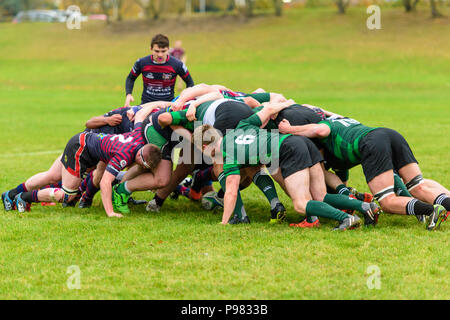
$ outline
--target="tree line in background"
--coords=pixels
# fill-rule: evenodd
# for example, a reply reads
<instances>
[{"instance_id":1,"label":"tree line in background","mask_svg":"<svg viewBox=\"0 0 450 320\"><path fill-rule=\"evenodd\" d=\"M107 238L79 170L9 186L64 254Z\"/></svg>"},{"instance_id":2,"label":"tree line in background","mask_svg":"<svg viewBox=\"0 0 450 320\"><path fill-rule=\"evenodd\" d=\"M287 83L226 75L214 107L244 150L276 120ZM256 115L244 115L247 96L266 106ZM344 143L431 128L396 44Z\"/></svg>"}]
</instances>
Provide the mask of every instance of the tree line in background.
<instances>
[{"instance_id":1,"label":"tree line in background","mask_svg":"<svg viewBox=\"0 0 450 320\"><path fill-rule=\"evenodd\" d=\"M450 0L0 0L0 16L15 16L19 11L35 9L64 9L72 5L78 6L83 14L92 13L106 14L108 20L120 21L125 18L140 18L150 20L158 20L164 15L174 14L179 15L188 15L199 12L215 12L225 14L238 14L250 18L260 11L272 11L277 17L282 15L284 6L298 6L315 7L331 5L336 5L339 14L344 14L350 5L360 5L381 4L404 7L406 13L414 12L419 4L429 5L432 17L442 17L437 7L450 4Z\"/></svg>"}]
</instances>

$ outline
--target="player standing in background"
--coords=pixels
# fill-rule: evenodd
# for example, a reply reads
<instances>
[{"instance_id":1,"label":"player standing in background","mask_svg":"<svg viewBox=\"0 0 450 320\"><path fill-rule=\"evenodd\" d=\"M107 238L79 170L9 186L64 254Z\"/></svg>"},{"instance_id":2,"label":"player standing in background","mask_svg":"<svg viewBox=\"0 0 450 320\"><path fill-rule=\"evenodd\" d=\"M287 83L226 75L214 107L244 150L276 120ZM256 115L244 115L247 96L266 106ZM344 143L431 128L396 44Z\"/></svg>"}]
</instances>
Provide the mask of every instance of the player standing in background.
<instances>
[{"instance_id":1,"label":"player standing in background","mask_svg":"<svg viewBox=\"0 0 450 320\"><path fill-rule=\"evenodd\" d=\"M170 55L176 58L185 64L186 64L187 60L187 56L182 46L182 41L180 40L176 40L173 48L170 48L169 52L169 56ZM183 90L181 82L178 82L176 86L177 91L180 92Z\"/></svg>"},{"instance_id":2,"label":"player standing in background","mask_svg":"<svg viewBox=\"0 0 450 320\"><path fill-rule=\"evenodd\" d=\"M141 104L153 101L171 101L174 97L174 90L177 76L180 76L186 84L187 88L193 86L194 82L185 64L181 61L174 57L169 55L169 39L164 35L158 34L151 40L151 55L138 59L132 68L126 80L126 98L124 107L130 107L130 102L134 101L132 94L134 83L138 76L142 73L143 85L143 90L141 100Z\"/></svg>"}]
</instances>

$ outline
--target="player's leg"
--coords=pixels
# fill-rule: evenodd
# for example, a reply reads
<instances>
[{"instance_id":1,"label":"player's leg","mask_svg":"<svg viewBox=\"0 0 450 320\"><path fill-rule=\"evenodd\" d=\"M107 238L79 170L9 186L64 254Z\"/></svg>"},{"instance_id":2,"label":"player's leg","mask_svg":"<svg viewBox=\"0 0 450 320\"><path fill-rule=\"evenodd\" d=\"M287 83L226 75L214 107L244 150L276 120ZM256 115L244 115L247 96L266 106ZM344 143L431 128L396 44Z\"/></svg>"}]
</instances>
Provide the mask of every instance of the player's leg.
<instances>
[{"instance_id":1,"label":"player's leg","mask_svg":"<svg viewBox=\"0 0 450 320\"><path fill-rule=\"evenodd\" d=\"M54 169L59 167L62 183L62 188L49 188L37 191L19 193L15 198L16 205L19 211L25 211L30 203L35 202L56 202L67 203L71 201L77 196L79 187L81 182L81 176L96 165L98 161L90 157L86 147L86 133L79 133L71 138L67 144L59 163L55 164Z\"/></svg>"},{"instance_id":2,"label":"player's leg","mask_svg":"<svg viewBox=\"0 0 450 320\"><path fill-rule=\"evenodd\" d=\"M23 192L19 194L15 197L15 201L18 211L22 212L26 211L31 203L40 202L54 202L67 203L71 201L76 197L78 192L78 188L82 180L81 178L77 177L70 173L61 165L62 184L62 188L48 188L40 190L36 190L29 192Z\"/></svg>"},{"instance_id":3,"label":"player's leg","mask_svg":"<svg viewBox=\"0 0 450 320\"><path fill-rule=\"evenodd\" d=\"M195 200L199 200L201 197L200 191L198 194L196 192L192 192L191 188L188 187L181 184L186 177L193 171L194 165L179 163L174 171L173 171L171 179L169 183L166 187L157 190L156 195L161 200L161 207L166 198L174 192L178 195L176 196L181 195L185 196L190 199Z\"/></svg>"},{"instance_id":4,"label":"player's leg","mask_svg":"<svg viewBox=\"0 0 450 320\"><path fill-rule=\"evenodd\" d=\"M431 204L438 204L443 206L448 211L450 211L450 196L445 192L448 191L437 183L433 183L427 182L426 184L419 167L417 163L411 163L399 169L399 173L406 182L407 180L406 186L411 194L416 198Z\"/></svg>"},{"instance_id":5,"label":"player's leg","mask_svg":"<svg viewBox=\"0 0 450 320\"><path fill-rule=\"evenodd\" d=\"M265 171L263 165L248 168L248 174L251 178L254 184L262 191L269 203L271 210L271 216L270 223L280 223L284 221L286 214L285 215L286 209L280 201L273 181L269 175Z\"/></svg>"},{"instance_id":6,"label":"player's leg","mask_svg":"<svg viewBox=\"0 0 450 320\"><path fill-rule=\"evenodd\" d=\"M50 184L55 184L61 180L61 156L59 156L54 162L48 171L39 173L29 178L23 183L19 185L15 188L5 192L2 195L2 199L4 207L6 211L12 210L14 207L14 199L19 193L24 192L29 192L33 191Z\"/></svg>"},{"instance_id":7,"label":"player's leg","mask_svg":"<svg viewBox=\"0 0 450 320\"><path fill-rule=\"evenodd\" d=\"M345 194L331 194L326 191L324 168L322 163L317 163L310 168L311 185L310 190L314 200L322 201L338 209L345 210L358 211L364 215L365 225L376 225L380 208L375 202L367 203Z\"/></svg>"},{"instance_id":8,"label":"player's leg","mask_svg":"<svg viewBox=\"0 0 450 320\"><path fill-rule=\"evenodd\" d=\"M163 159L159 164L155 171L156 172L145 172L130 180L121 183L113 187L113 203L116 209L120 212L128 212L129 210L127 203L129 198L133 192L138 191L154 190L165 187L169 183L172 172L172 161ZM148 204L147 209L151 205L155 198ZM160 205L159 207L151 211L159 211Z\"/></svg>"},{"instance_id":9,"label":"player's leg","mask_svg":"<svg viewBox=\"0 0 450 320\"><path fill-rule=\"evenodd\" d=\"M101 160L97 165L96 169L92 173L92 175L89 175L91 179L87 179L86 184L86 188L80 200L78 207L81 208L87 208L91 207L93 199L95 195L100 189L99 185L104 172L106 168L106 164Z\"/></svg>"},{"instance_id":10,"label":"player's leg","mask_svg":"<svg viewBox=\"0 0 450 320\"><path fill-rule=\"evenodd\" d=\"M450 191L446 188L436 181L431 179L424 179L424 184L429 188L434 188L432 189L439 191L437 192L441 194L443 193L447 195L448 196L450 196Z\"/></svg>"},{"instance_id":11,"label":"player's leg","mask_svg":"<svg viewBox=\"0 0 450 320\"><path fill-rule=\"evenodd\" d=\"M290 175L284 179L286 187L292 199L295 211L301 214L306 214L307 217L312 216L317 216L324 217L336 220L340 222L339 230L345 230L359 226L360 222L358 217L351 216L323 202L319 201L313 200L310 191L310 169L307 168ZM298 227L305 227L299 224L292 224L289 226Z\"/></svg>"}]
</instances>

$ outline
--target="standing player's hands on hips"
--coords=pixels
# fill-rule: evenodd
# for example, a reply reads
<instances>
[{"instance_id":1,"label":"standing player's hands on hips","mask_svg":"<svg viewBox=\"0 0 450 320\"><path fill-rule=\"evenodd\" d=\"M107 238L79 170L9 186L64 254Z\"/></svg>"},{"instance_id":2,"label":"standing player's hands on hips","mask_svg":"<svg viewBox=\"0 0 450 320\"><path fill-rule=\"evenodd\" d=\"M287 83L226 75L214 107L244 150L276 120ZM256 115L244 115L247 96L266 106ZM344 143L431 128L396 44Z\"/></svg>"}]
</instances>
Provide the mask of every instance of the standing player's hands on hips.
<instances>
[{"instance_id":1,"label":"standing player's hands on hips","mask_svg":"<svg viewBox=\"0 0 450 320\"><path fill-rule=\"evenodd\" d=\"M124 107L130 107L130 102L134 102L134 99L132 95L131 94L127 94L125 102Z\"/></svg>"}]
</instances>

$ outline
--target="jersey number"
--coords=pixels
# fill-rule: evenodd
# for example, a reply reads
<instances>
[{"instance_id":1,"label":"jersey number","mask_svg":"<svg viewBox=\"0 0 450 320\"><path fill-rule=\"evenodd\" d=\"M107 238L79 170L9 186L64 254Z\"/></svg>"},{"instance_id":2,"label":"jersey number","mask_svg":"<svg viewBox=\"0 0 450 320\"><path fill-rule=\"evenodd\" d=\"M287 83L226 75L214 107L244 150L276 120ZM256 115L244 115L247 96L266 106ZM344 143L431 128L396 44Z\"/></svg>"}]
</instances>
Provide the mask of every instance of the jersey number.
<instances>
[{"instance_id":1,"label":"jersey number","mask_svg":"<svg viewBox=\"0 0 450 320\"><path fill-rule=\"evenodd\" d=\"M255 139L256 137L252 135L240 135L235 139L235 143L240 145L244 144L245 145L250 144L255 141Z\"/></svg>"},{"instance_id":2,"label":"jersey number","mask_svg":"<svg viewBox=\"0 0 450 320\"><path fill-rule=\"evenodd\" d=\"M351 126L353 124L359 124L361 123L356 120L348 118L344 118L346 119L334 119L331 121L335 122L338 122L344 126L347 127Z\"/></svg>"},{"instance_id":3,"label":"jersey number","mask_svg":"<svg viewBox=\"0 0 450 320\"><path fill-rule=\"evenodd\" d=\"M123 135L115 135L109 139L111 140L109 141L113 141L117 138L119 138L119 142L124 143L128 143L132 141L133 139L133 137L128 137L126 140Z\"/></svg>"}]
</instances>

